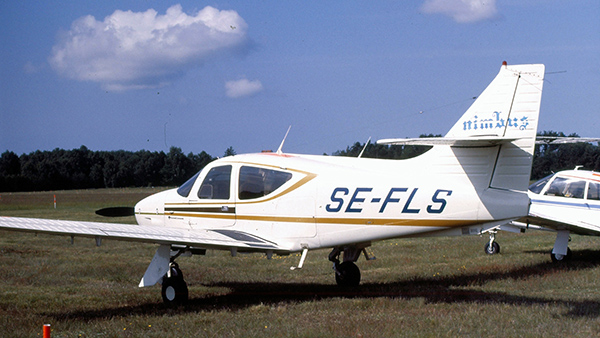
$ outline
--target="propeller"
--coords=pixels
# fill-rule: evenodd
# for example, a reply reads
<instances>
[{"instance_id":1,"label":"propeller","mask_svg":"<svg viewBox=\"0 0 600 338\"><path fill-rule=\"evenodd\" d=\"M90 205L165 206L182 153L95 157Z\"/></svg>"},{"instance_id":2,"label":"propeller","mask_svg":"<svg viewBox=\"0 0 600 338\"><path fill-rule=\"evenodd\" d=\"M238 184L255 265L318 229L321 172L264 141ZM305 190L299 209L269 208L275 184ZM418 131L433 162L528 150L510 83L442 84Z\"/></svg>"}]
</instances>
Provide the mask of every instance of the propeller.
<instances>
[{"instance_id":1,"label":"propeller","mask_svg":"<svg viewBox=\"0 0 600 338\"><path fill-rule=\"evenodd\" d=\"M120 217L133 216L135 215L134 208L132 207L109 207L101 209L95 211L97 215L108 217Z\"/></svg>"}]
</instances>

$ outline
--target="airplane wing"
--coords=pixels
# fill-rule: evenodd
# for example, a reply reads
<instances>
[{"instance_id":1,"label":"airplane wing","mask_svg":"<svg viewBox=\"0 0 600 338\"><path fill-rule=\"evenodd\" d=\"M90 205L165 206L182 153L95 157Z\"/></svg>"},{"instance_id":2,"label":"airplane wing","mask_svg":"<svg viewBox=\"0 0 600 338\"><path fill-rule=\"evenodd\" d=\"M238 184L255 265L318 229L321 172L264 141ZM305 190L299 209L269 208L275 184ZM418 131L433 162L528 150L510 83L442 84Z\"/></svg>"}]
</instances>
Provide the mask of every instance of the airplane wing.
<instances>
[{"instance_id":1,"label":"airplane wing","mask_svg":"<svg viewBox=\"0 0 600 338\"><path fill-rule=\"evenodd\" d=\"M237 249L241 251L265 251L290 252L284 248L273 242L244 232L224 229L187 229L169 228L158 226L93 222L87 222L11 217L0 216L0 229L7 229L41 233L75 236L94 237L98 244L101 238L120 240L145 242L163 244L173 244L218 249Z\"/></svg>"},{"instance_id":2,"label":"airplane wing","mask_svg":"<svg viewBox=\"0 0 600 338\"><path fill-rule=\"evenodd\" d=\"M483 136L464 138L436 137L438 138L406 138L386 139L378 140L376 144L389 145L411 145L428 146L443 145L459 147L478 147L493 146L512 142L519 139L517 138L510 138L494 136L489 136L483 135Z\"/></svg>"},{"instance_id":3,"label":"airplane wing","mask_svg":"<svg viewBox=\"0 0 600 338\"><path fill-rule=\"evenodd\" d=\"M592 235L596 236L600 235L600 226L598 225L579 220L569 219L565 217L557 217L555 212L554 214L535 212L530 212L529 215L518 220L520 222L533 224L541 226L545 228L557 230L568 230L572 233L583 235Z\"/></svg>"}]
</instances>

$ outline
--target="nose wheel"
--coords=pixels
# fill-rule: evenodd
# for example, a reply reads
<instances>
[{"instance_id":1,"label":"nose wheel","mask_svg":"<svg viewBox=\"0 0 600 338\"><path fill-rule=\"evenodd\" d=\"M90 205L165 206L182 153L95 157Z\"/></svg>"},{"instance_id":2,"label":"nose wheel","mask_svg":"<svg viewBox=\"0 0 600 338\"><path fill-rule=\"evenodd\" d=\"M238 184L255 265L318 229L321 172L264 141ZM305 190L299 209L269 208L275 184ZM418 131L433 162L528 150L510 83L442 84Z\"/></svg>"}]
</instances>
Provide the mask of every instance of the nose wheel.
<instances>
[{"instance_id":1,"label":"nose wheel","mask_svg":"<svg viewBox=\"0 0 600 338\"><path fill-rule=\"evenodd\" d=\"M184 280L182 272L174 261L170 263L169 272L163 278L162 285L162 289L161 293L164 303L170 305L182 304L188 301L188 290L186 282Z\"/></svg>"}]
</instances>

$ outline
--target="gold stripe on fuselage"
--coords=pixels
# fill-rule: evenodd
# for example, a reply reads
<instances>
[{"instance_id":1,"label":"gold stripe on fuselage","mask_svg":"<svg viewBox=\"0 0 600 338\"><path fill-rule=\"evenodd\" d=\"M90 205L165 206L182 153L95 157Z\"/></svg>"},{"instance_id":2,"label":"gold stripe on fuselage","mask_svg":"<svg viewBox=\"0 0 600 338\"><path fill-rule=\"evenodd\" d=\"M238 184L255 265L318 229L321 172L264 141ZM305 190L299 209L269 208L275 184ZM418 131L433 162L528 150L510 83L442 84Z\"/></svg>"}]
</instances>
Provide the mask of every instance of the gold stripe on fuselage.
<instances>
[{"instance_id":1,"label":"gold stripe on fuselage","mask_svg":"<svg viewBox=\"0 0 600 338\"><path fill-rule=\"evenodd\" d=\"M384 218L380 219L364 218L341 218L319 217L283 216L245 215L226 213L175 213L167 213L165 216L198 218L221 219L227 219L241 221L252 221L282 223L304 223L327 224L358 225L397 226L412 226L435 227L455 227L470 226L481 223L483 221L471 220L455 220L433 219L390 219ZM157 215L152 213L146 213L149 215Z\"/></svg>"}]
</instances>

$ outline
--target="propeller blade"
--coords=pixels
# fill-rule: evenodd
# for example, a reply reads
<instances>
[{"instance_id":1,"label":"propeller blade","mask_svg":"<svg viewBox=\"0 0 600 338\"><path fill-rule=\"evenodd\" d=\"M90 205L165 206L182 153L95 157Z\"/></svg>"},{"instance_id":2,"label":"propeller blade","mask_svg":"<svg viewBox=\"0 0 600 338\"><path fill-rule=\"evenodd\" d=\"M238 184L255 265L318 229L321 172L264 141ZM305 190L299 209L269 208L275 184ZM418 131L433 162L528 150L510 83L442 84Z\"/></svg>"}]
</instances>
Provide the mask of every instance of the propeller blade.
<instances>
[{"instance_id":1,"label":"propeller blade","mask_svg":"<svg viewBox=\"0 0 600 338\"><path fill-rule=\"evenodd\" d=\"M110 217L122 217L131 216L135 215L134 208L132 207L109 207L107 208L100 209L95 212L95 213L101 216Z\"/></svg>"}]
</instances>

